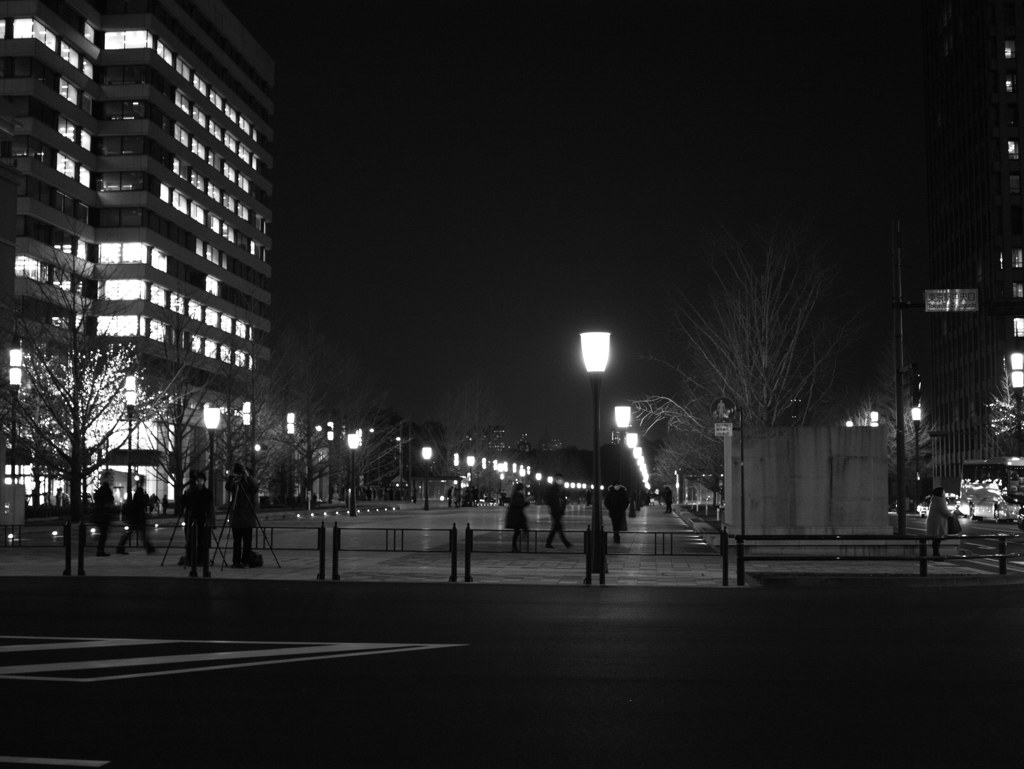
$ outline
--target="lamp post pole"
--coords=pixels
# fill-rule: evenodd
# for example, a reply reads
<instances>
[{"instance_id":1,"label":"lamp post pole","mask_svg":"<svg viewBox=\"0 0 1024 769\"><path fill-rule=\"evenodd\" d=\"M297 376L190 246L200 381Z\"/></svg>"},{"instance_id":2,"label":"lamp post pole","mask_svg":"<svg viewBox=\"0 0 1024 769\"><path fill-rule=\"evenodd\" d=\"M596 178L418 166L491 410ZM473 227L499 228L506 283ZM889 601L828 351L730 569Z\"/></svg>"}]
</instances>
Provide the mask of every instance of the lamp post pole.
<instances>
[{"instance_id":1,"label":"lamp post pole","mask_svg":"<svg viewBox=\"0 0 1024 769\"><path fill-rule=\"evenodd\" d=\"M1024 386L1024 353L1018 352L1012 352L1009 356L1011 370L1010 375L1010 384L1014 391L1015 405L1015 425L1016 455L1021 456L1022 432L1021 401Z\"/></svg>"},{"instance_id":2,"label":"lamp post pole","mask_svg":"<svg viewBox=\"0 0 1024 769\"><path fill-rule=\"evenodd\" d=\"M346 437L348 446L350 450L349 487L347 503L349 515L353 516L357 515L356 506L357 502L356 485L356 459L355 455L356 451L361 445L361 430L357 430L356 432L348 433Z\"/></svg>"},{"instance_id":3,"label":"lamp post pole","mask_svg":"<svg viewBox=\"0 0 1024 769\"><path fill-rule=\"evenodd\" d=\"M127 460L126 489L126 498L130 500L133 489L132 484L132 449L133 427L134 412L137 401L137 391L136 378L133 374L125 377L125 398L128 427Z\"/></svg>"},{"instance_id":4,"label":"lamp post pole","mask_svg":"<svg viewBox=\"0 0 1024 769\"><path fill-rule=\"evenodd\" d=\"M604 542L600 501L600 459L599 455L600 435L600 388L602 376L608 361L610 345L610 332L584 332L580 334L584 364L590 379L592 398L593 445L591 547L591 562L592 570L598 572L600 584L605 584L605 571ZM591 584L591 573L587 573L585 583Z\"/></svg>"},{"instance_id":5,"label":"lamp post pole","mask_svg":"<svg viewBox=\"0 0 1024 769\"><path fill-rule=\"evenodd\" d=\"M426 465L424 479L424 509L425 511L429 510L429 500L430 496L429 491L430 467L430 462L433 451L431 446L424 446L421 451L423 459Z\"/></svg>"},{"instance_id":6,"label":"lamp post pole","mask_svg":"<svg viewBox=\"0 0 1024 769\"><path fill-rule=\"evenodd\" d=\"M216 504L216 490L218 485L215 480L214 468L215 466L215 432L219 428L221 415L220 408L208 404L204 404L203 416L204 424L208 431L209 439L209 469L208 473L209 481L209 488Z\"/></svg>"},{"instance_id":7,"label":"lamp post pole","mask_svg":"<svg viewBox=\"0 0 1024 769\"><path fill-rule=\"evenodd\" d=\"M913 503L916 505L921 495L920 484L919 445L919 431L922 414L920 406L914 406L911 410L911 418L914 425L915 475L914 494Z\"/></svg>"},{"instance_id":8,"label":"lamp post pole","mask_svg":"<svg viewBox=\"0 0 1024 769\"><path fill-rule=\"evenodd\" d=\"M10 464L11 470L11 499L9 512L13 515L15 510L15 487L17 479L15 460L16 430L16 417L19 389L22 381L23 355L21 348L15 347L10 349L9 362L9 382L12 392L11 427L11 436L10 440L11 448Z\"/></svg>"}]
</instances>

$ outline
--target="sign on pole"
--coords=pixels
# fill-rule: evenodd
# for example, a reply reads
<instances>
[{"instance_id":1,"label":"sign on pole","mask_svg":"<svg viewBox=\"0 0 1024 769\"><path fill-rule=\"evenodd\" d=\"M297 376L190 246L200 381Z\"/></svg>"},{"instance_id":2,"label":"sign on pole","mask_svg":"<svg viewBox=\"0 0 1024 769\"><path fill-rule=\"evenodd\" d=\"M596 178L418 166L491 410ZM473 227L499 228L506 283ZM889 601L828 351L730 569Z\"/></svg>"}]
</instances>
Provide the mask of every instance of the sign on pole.
<instances>
[{"instance_id":1,"label":"sign on pole","mask_svg":"<svg viewBox=\"0 0 1024 769\"><path fill-rule=\"evenodd\" d=\"M715 437L731 437L733 433L733 424L730 422L715 422Z\"/></svg>"},{"instance_id":2,"label":"sign on pole","mask_svg":"<svg viewBox=\"0 0 1024 769\"><path fill-rule=\"evenodd\" d=\"M712 404L711 413L714 418L719 422L725 422L730 420L732 415L736 409L734 402L725 397L720 397Z\"/></svg>"},{"instance_id":3,"label":"sign on pole","mask_svg":"<svg viewBox=\"0 0 1024 769\"><path fill-rule=\"evenodd\" d=\"M936 289L924 291L925 312L977 312L979 308L978 289Z\"/></svg>"}]
</instances>

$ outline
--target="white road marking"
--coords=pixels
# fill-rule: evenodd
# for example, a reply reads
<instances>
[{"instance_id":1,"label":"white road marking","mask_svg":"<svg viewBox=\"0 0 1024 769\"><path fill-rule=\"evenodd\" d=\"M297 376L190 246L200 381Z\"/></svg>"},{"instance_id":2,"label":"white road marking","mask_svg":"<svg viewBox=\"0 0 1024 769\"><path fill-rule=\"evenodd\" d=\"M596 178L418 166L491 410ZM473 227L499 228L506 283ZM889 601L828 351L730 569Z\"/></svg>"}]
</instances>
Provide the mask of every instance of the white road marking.
<instances>
[{"instance_id":1,"label":"white road marking","mask_svg":"<svg viewBox=\"0 0 1024 769\"><path fill-rule=\"evenodd\" d=\"M101 767L107 765L110 761L103 761L79 759L64 759L54 758L32 757L0 756L0 765L5 764L48 766L93 767Z\"/></svg>"},{"instance_id":2,"label":"white road marking","mask_svg":"<svg viewBox=\"0 0 1024 769\"><path fill-rule=\"evenodd\" d=\"M29 652L40 650L50 653L87 648L110 649L159 644L170 645L205 645L260 646L260 649L237 649L199 653L175 653L137 657L106 657L99 659L0 665L0 679L44 680L82 683L189 673L193 672L360 656L418 651L460 646L465 644L333 643L163 639L66 639L62 642L2 645L5 639L24 640L26 636L0 636L0 655ZM114 673L140 667L153 668L148 670ZM62 676L58 673L77 671L82 675ZM90 671L110 671L99 675L89 675ZM57 641L51 637L46 641Z\"/></svg>"}]
</instances>

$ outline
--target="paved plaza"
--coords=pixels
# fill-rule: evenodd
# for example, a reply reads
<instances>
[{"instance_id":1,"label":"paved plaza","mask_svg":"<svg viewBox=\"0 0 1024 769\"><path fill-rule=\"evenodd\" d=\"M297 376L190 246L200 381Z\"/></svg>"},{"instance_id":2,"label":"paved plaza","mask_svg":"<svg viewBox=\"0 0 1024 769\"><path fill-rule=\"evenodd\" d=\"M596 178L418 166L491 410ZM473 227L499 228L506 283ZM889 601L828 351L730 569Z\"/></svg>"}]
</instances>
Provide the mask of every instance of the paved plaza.
<instances>
[{"instance_id":1,"label":"paved plaza","mask_svg":"<svg viewBox=\"0 0 1024 769\"><path fill-rule=\"evenodd\" d=\"M583 585L587 571L583 536L590 522L591 508L579 504L568 509L564 523L572 548L567 549L556 539L554 549L544 547L550 521L545 507L533 505L526 510L531 531L522 552L511 552L511 531L504 529L504 507L449 508L443 505L424 511L421 504L403 503L361 503L357 516L349 516L344 507L323 506L313 510L268 510L261 513L262 532L257 532L256 546L265 559L262 569L231 569L230 528L219 532L224 547L214 553L211 579L254 580L319 580L321 572L319 540L321 525L325 542L323 581L357 582L470 582L484 584ZM737 585L734 550L725 565L721 556L719 536L711 525L682 508L666 514L660 505L640 508L617 544L609 536L607 586L725 587ZM987 562L951 558L929 562L927 577L918 577L918 562L854 561L785 561L748 563L746 585L793 583L850 583L899 578L901 582L935 585L954 583L990 584L1024 579L1024 575L999 576ZM81 568L85 577L189 578L189 569L178 564L184 554L184 535L171 516L151 519L155 552L149 555L134 542L127 555L95 556L94 535L88 532ZM66 559L61 523L56 521L25 526L18 537L6 531L6 547L0 548L0 576L79 577L76 530L69 575L65 575ZM335 567L333 547L336 526L341 546ZM472 533L473 547L467 564L466 540ZM456 546L454 559L449 545L454 535ZM600 584L596 573L591 584Z\"/></svg>"}]
</instances>

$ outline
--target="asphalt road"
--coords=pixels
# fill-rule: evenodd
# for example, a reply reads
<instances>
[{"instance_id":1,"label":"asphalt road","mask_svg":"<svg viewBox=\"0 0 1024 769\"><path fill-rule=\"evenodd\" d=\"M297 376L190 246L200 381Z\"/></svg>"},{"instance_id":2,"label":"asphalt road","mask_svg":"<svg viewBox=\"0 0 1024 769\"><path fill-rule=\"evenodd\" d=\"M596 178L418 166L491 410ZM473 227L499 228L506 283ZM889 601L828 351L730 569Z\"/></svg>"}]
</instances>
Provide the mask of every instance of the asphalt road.
<instances>
[{"instance_id":1,"label":"asphalt road","mask_svg":"<svg viewBox=\"0 0 1024 769\"><path fill-rule=\"evenodd\" d=\"M1022 716L1020 649L1024 648L1024 593L1017 587L757 589L531 587L510 585L207 581L162 579L10 579L0 580L0 702L4 703L0 766L14 759L50 759L50 765L129 767L576 767L909 767L976 766L989 750L995 764L1013 754L999 733L1012 737ZM969 724L984 724L992 739L980 743L963 735Z\"/></svg>"}]
</instances>

